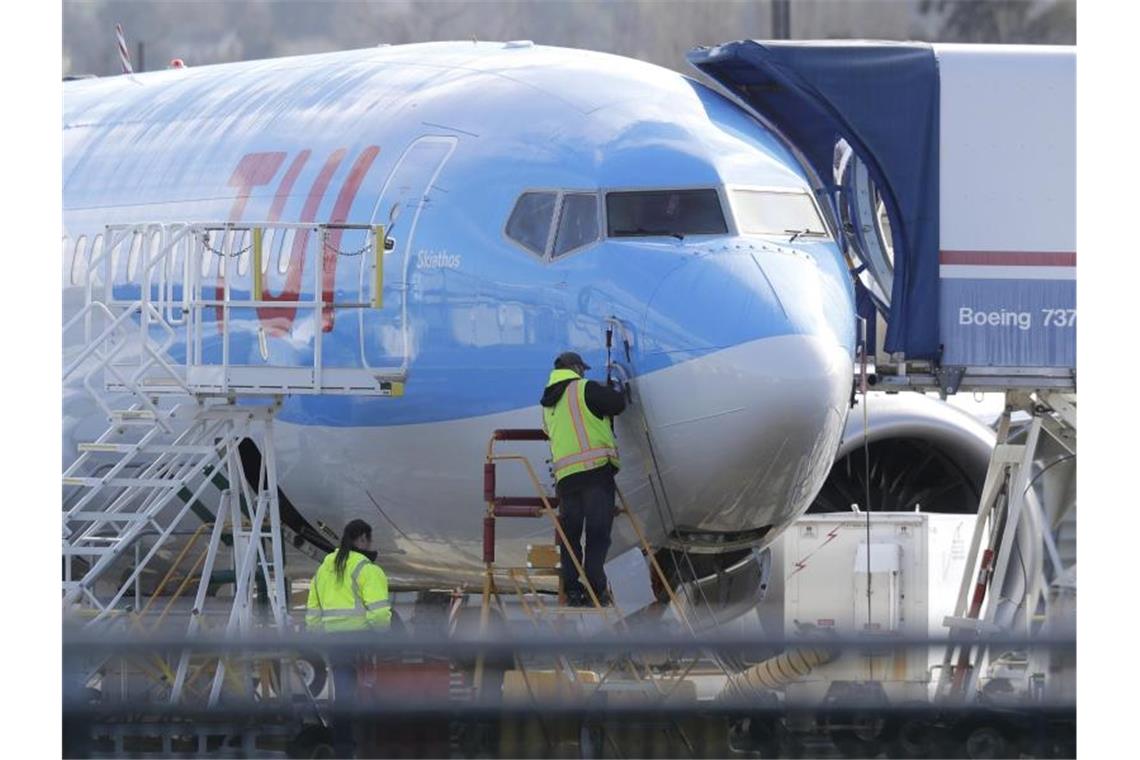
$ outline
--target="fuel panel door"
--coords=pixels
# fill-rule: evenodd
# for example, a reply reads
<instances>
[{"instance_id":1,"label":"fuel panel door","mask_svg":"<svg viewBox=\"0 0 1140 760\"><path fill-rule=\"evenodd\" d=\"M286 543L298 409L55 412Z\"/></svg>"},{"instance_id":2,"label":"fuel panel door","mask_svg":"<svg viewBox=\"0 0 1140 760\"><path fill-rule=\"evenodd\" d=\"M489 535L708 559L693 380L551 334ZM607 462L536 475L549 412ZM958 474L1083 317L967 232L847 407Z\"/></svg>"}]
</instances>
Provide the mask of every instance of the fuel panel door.
<instances>
[{"instance_id":1,"label":"fuel panel door","mask_svg":"<svg viewBox=\"0 0 1140 760\"><path fill-rule=\"evenodd\" d=\"M385 225L385 252L372 257L371 266L362 267L360 288L361 302L372 300L376 279L375 265L378 258L383 260L383 296L381 308L361 309L361 354L365 366L374 370L406 372L410 359L408 286L409 268L414 252L414 240L422 212L432 201L433 185L458 143L457 138L448 136L426 136L415 140L404 152L387 178L372 216L371 225Z\"/></svg>"}]
</instances>

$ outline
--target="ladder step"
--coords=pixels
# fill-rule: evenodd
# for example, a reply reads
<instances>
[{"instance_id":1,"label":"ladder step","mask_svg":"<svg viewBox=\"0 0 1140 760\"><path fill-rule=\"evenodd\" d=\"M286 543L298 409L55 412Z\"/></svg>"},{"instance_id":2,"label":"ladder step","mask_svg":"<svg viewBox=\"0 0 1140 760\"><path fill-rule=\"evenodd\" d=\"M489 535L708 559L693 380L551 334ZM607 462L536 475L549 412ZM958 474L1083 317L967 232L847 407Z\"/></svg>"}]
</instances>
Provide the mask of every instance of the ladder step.
<instances>
[{"instance_id":1,"label":"ladder step","mask_svg":"<svg viewBox=\"0 0 1140 760\"><path fill-rule=\"evenodd\" d=\"M537 569L543 569L550 570L559 568L561 559L559 547L553 544L547 544L527 545L527 567L532 570Z\"/></svg>"},{"instance_id":2,"label":"ladder step","mask_svg":"<svg viewBox=\"0 0 1140 760\"><path fill-rule=\"evenodd\" d=\"M511 567L501 568L501 571L506 573L511 579L522 580L528 577L558 577L561 571L557 568Z\"/></svg>"}]
</instances>

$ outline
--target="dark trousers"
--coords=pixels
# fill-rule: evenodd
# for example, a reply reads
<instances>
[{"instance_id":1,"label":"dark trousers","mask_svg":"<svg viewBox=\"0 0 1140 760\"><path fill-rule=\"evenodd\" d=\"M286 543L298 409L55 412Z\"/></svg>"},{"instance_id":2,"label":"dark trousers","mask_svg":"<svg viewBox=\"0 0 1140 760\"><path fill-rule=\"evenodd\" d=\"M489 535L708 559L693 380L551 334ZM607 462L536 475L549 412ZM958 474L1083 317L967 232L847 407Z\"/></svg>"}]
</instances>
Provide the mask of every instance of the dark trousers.
<instances>
[{"instance_id":1,"label":"dark trousers","mask_svg":"<svg viewBox=\"0 0 1140 760\"><path fill-rule=\"evenodd\" d=\"M584 530L585 538L584 567L587 579L600 601L606 597L608 587L604 565L611 542L611 531L615 506L615 487L613 478L589 483L566 493L560 493L560 519L563 529L576 557L582 562L581 538ZM561 574L564 590L568 599L583 598L588 604L591 600L580 582L576 568L565 546L561 546Z\"/></svg>"},{"instance_id":2,"label":"dark trousers","mask_svg":"<svg viewBox=\"0 0 1140 760\"><path fill-rule=\"evenodd\" d=\"M331 661L334 688L335 706L331 728L333 737L335 756L351 758L355 756L354 719L352 713L356 708L356 701L358 677L356 659L354 655L335 655Z\"/></svg>"}]
</instances>

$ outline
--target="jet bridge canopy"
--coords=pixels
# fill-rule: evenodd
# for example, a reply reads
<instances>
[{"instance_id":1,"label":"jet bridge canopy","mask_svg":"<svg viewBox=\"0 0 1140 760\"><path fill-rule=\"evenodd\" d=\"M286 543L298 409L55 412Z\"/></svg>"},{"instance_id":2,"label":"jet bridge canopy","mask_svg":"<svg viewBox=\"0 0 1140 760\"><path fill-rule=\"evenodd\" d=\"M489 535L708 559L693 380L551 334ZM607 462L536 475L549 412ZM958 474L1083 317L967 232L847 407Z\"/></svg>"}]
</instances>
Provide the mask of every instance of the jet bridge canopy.
<instances>
[{"instance_id":1,"label":"jet bridge canopy","mask_svg":"<svg viewBox=\"0 0 1140 760\"><path fill-rule=\"evenodd\" d=\"M1073 48L946 45L859 41L795 42L742 41L691 51L689 61L782 134L814 174L843 227L845 240L868 269L862 279L887 317L885 351L971 375L986 374L1017 386L1019 376L1032 385L1055 376L1071 384L1075 366L1075 59Z\"/></svg>"},{"instance_id":2,"label":"jet bridge canopy","mask_svg":"<svg viewBox=\"0 0 1140 760\"><path fill-rule=\"evenodd\" d=\"M935 358L937 351L939 158L938 153L939 83L935 58L930 45L903 43L820 43L743 41L691 52L688 58L696 67L735 94L779 130L801 152L836 204L835 166L838 140L845 140L865 164L878 187L887 211L894 240L894 274L885 349L915 358Z\"/></svg>"}]
</instances>

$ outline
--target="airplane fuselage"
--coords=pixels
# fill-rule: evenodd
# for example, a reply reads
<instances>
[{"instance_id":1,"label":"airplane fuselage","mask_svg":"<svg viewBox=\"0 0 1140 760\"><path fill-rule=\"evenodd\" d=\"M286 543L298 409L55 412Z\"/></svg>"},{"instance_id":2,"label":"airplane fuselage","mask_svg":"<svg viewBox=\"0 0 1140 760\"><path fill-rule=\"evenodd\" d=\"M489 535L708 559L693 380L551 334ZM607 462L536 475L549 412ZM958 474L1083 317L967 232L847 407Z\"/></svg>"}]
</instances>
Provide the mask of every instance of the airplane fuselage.
<instances>
[{"instance_id":1,"label":"airplane fuselage","mask_svg":"<svg viewBox=\"0 0 1140 760\"><path fill-rule=\"evenodd\" d=\"M252 363L307 355L320 329L327 366L407 369L404 397L290 396L280 411L277 443L281 487L305 517L338 528L355 516L373 523L384 567L425 584L470 577L481 567L482 463L493 429L540 427L539 399L554 356L574 349L594 367L605 367L605 330L616 324L614 358L631 374L634 403L616 422L623 466L617 481L658 546L680 538L711 549L764 544L805 510L829 471L846 420L855 329L852 284L829 222L813 234L797 235L798 226L760 230L746 199L777 192L819 210L809 177L780 139L728 99L699 83L649 64L597 53L496 43L435 43L195 68L70 83L66 88L64 128L65 314L82 301L82 264L73 264L77 243L87 257L106 224L136 222L344 222L387 225L394 245L384 258L384 308L347 310L253 309L231 315L231 361ZM361 234L345 232L320 263L293 253L290 239L269 244L265 291L284 300L312 297L313 267L321 265L332 301L367 301L369 281ZM714 217L677 236L628 224L620 193L672 192L663 209L699 200ZM77 392L65 391L65 456L105 424ZM543 521L512 520L499 525L506 558L520 556L526 543L550 542L551 528ZM530 495L529 479L502 466L499 492ZM125 253L114 271L116 293L139 292ZM223 254L201 264L212 279L220 266L236 266L235 288L249 275L237 256L225 265ZM611 557L633 544L633 535L618 522ZM519 444L545 477L548 450Z\"/></svg>"}]
</instances>

